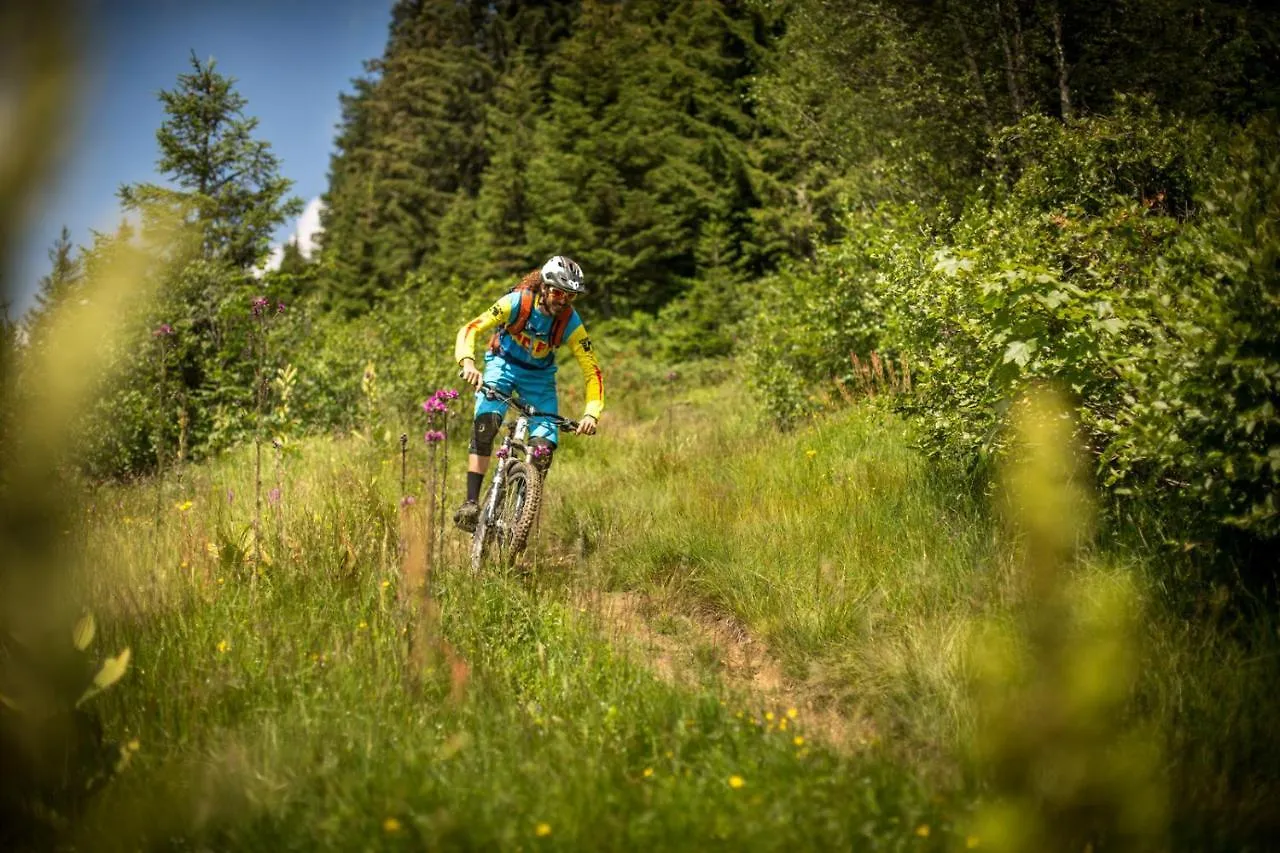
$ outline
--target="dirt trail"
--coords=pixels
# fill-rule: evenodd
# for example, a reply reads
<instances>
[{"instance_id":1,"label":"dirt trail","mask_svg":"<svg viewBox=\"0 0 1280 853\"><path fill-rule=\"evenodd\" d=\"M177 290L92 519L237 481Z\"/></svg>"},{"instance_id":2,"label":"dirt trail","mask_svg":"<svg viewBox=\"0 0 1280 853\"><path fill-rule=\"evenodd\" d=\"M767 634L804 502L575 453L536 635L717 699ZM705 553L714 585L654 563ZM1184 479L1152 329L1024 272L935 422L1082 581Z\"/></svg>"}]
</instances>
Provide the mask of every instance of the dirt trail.
<instances>
[{"instance_id":1,"label":"dirt trail","mask_svg":"<svg viewBox=\"0 0 1280 853\"><path fill-rule=\"evenodd\" d=\"M724 616L679 606L676 602L657 600L636 591L601 592L585 590L580 604L595 614L613 645L639 656L659 677L671 683L706 686L717 680L732 692L749 698L752 713L771 711L778 716L796 708L801 732L832 747L852 751L869 740L873 732L867 720L839 714L801 684L789 678L762 642L750 635L740 624Z\"/></svg>"}]
</instances>

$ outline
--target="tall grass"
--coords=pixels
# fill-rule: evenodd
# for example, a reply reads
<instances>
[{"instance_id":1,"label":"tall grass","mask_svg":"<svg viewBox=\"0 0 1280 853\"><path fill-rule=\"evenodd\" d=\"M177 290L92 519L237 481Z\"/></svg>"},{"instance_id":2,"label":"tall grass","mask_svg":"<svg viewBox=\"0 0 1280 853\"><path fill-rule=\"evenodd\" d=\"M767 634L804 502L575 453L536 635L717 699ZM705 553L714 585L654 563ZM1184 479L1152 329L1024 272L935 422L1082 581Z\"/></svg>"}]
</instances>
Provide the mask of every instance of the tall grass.
<instances>
[{"instance_id":1,"label":"tall grass","mask_svg":"<svg viewBox=\"0 0 1280 853\"><path fill-rule=\"evenodd\" d=\"M79 828L81 841L98 849L161 845L168 839L222 848L578 847L701 849L713 843L742 848L860 846L911 849L961 836L965 807L931 797L923 785L879 754L841 755L805 739L806 719L783 708L764 709L724 688L673 686L605 639L594 616L554 580L495 570L478 577L462 567L465 542L451 534L443 560L432 566L428 589L439 620L433 626L401 593L404 528L397 509L399 470L359 444L304 443L279 512L283 536L263 542L263 563L252 563L251 459L243 452L189 473L157 523L145 514L154 493L140 488L102 489L83 505L84 595L99 605L105 638L134 647L134 669L124 687L101 703L106 727L135 746L125 769ZM426 627L455 654L455 666L414 660L410 636Z\"/></svg>"},{"instance_id":2,"label":"tall grass","mask_svg":"<svg viewBox=\"0 0 1280 853\"><path fill-rule=\"evenodd\" d=\"M158 518L153 484L86 489L69 530L81 598L96 610L104 647L134 649L130 676L97 700L104 729L124 747L118 777L66 831L83 847L132 849L172 845L238 849L463 848L708 848L1018 849L1019 840L1060 847L1069 838L1112 849L1244 847L1268 836L1274 811L1275 637L1177 621L1160 610L1132 556L1089 547L1065 557L1060 640L1036 645L1037 597L1026 592L1026 539L921 461L902 422L876 406L851 407L781 435L761 426L737 384L684 387L675 379L659 403L616 401L598 439L565 438L550 477L542 527L522 569L469 572L464 537L450 530L428 564L412 567L414 537L436 536L419 508L401 508L399 444L317 438L298 444L278 501L264 508L262 560L255 559L252 450L241 450L167 481ZM716 677L716 655L705 656L705 678L673 681L625 643L598 604L605 590L636 590L650 597L652 627L692 646L673 618L727 622L765 643L784 667L793 708ZM1097 781L1135 748L1161 764L1171 812L1095 803L1097 790L1140 804L1141 772L1109 787ZM1042 769L1077 755L1090 755L1082 783L1044 789ZM830 743L818 721L835 716L858 722L859 738ZM1094 829L1131 824L1097 815L1146 814L1127 836ZM1085 835L1054 835L1055 822L1077 817ZM1069 713L1026 717L1037 701ZM461 472L453 472L447 494L460 494Z\"/></svg>"},{"instance_id":3,"label":"tall grass","mask_svg":"<svg viewBox=\"0 0 1280 853\"><path fill-rule=\"evenodd\" d=\"M582 454L548 503L552 527L571 541L593 543L586 569L613 587L645 590L664 606L731 619L768 644L811 703L869 720L871 736L937 789L964 790L981 799L990 776L973 757L985 716L974 681L981 676L982 646L995 626L1028 655L1034 647L1027 632L1050 602L1025 591L1025 536L1017 520L1033 508L1026 500L1015 506L1013 526L973 497L961 478L927 466L912 449L909 426L879 405L853 406L779 435L762 426L752 400L736 385L666 395L666 410L652 411L607 433L598 449ZM1195 849L1254 844L1278 830L1280 735L1267 723L1279 708L1280 638L1267 612L1228 626L1167 611L1159 589L1167 557L1120 537L1092 545L1082 529L1081 548L1061 565L1070 587L1060 652L1122 696L1098 738L1112 749L1135 724L1155 731L1169 779L1171 842ZM1055 683L1051 695L1068 698L1077 692L1068 679ZM1021 758L1032 765L1044 759L1028 746ZM1069 513L1049 514L1070 533ZM1100 615L1089 607L1119 595ZM1109 646L1089 643L1117 631Z\"/></svg>"}]
</instances>

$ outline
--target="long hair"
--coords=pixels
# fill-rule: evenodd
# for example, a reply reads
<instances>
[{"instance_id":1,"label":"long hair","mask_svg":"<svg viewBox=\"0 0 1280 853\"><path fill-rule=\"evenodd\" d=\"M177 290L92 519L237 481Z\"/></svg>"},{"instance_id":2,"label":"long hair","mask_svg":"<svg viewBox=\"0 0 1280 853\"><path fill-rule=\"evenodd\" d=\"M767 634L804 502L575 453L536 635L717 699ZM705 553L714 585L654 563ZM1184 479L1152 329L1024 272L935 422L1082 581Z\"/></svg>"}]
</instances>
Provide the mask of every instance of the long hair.
<instances>
[{"instance_id":1,"label":"long hair","mask_svg":"<svg viewBox=\"0 0 1280 853\"><path fill-rule=\"evenodd\" d=\"M531 289L536 294L541 294L542 290L542 282L541 271L539 268L535 268L521 279L518 287Z\"/></svg>"}]
</instances>

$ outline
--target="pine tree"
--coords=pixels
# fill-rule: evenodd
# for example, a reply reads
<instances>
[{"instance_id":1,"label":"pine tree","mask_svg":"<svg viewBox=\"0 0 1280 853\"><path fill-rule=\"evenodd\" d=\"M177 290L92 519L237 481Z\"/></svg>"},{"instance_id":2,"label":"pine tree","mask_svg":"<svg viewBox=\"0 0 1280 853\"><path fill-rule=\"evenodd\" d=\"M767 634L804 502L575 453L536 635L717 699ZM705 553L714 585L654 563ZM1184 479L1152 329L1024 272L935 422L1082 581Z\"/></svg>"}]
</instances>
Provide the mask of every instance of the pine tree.
<instances>
[{"instance_id":1,"label":"pine tree","mask_svg":"<svg viewBox=\"0 0 1280 853\"><path fill-rule=\"evenodd\" d=\"M545 107L544 81L534 59L520 56L499 80L487 116L487 145L491 157L476 198L474 243L471 248L477 279L519 275L538 262L527 245L531 220L539 212L529 188L527 172L532 155L538 118Z\"/></svg>"},{"instance_id":2,"label":"pine tree","mask_svg":"<svg viewBox=\"0 0 1280 853\"><path fill-rule=\"evenodd\" d=\"M530 188L540 207L529 233L535 256L560 250L578 257L591 278L604 314L656 308L683 291L698 272L698 248L704 227L732 234L722 261L732 268L750 222L744 212L756 202L749 178L749 141L756 131L754 117L742 105L742 87L750 72L758 33L750 17L737 17L723 0L684 0L676 4L652 1L623 4L585 2L575 33L557 55L550 117L539 125L537 157L529 167Z\"/></svg>"},{"instance_id":3,"label":"pine tree","mask_svg":"<svg viewBox=\"0 0 1280 853\"><path fill-rule=\"evenodd\" d=\"M144 183L120 187L119 197L127 209L141 210L150 225L159 226L154 206L197 227L202 257L245 270L260 262L267 252L271 235L278 225L301 212L303 202L295 197L285 197L293 183L280 175L280 163L267 142L252 138L258 119L243 115L246 100L235 91L234 80L218 73L213 60L204 63L191 53L192 72L180 75L177 88L159 93L167 116L157 133L161 154L157 167L177 188Z\"/></svg>"},{"instance_id":4,"label":"pine tree","mask_svg":"<svg viewBox=\"0 0 1280 853\"><path fill-rule=\"evenodd\" d=\"M334 259L333 301L351 311L366 307L377 295L399 285L437 246L438 228L456 192L476 193L487 158L483 141L485 99L493 77L478 46L468 6L440 0L403 0L394 7L392 31L384 57L368 66L377 79L363 81L357 94L344 100L344 125L331 166L331 187L325 197L324 248Z\"/></svg>"},{"instance_id":5,"label":"pine tree","mask_svg":"<svg viewBox=\"0 0 1280 853\"><path fill-rule=\"evenodd\" d=\"M323 222L326 265L333 270L330 301L352 311L362 310L430 262L432 269L458 269L474 279L515 270L521 239L499 230L511 222L505 194L511 185L503 179L479 201L493 156L505 157L502 174L511 175L511 159L522 156L507 147L521 138L507 129L525 125L544 102L550 67L544 62L568 32L576 2L402 0L393 8L391 30L384 56L368 65L369 75L356 82L356 93L343 97L344 120L336 144ZM529 103L513 103L502 93L522 65L529 76L514 84ZM414 281L431 281L435 272Z\"/></svg>"},{"instance_id":6,"label":"pine tree","mask_svg":"<svg viewBox=\"0 0 1280 853\"><path fill-rule=\"evenodd\" d=\"M47 253L52 267L49 272L39 280L34 306L30 309L22 324L29 344L34 347L41 347L54 313L75 291L81 280L81 263L73 254L74 249L68 229L65 225Z\"/></svg>"}]
</instances>

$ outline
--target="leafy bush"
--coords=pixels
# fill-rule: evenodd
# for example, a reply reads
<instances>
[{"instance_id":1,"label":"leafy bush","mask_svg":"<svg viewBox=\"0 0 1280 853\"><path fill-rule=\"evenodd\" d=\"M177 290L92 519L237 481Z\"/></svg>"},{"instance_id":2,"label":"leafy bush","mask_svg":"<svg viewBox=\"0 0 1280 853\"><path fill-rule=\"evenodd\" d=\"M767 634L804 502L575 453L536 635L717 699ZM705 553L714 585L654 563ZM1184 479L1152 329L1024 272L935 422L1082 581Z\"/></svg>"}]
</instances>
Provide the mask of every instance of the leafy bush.
<instances>
[{"instance_id":1,"label":"leafy bush","mask_svg":"<svg viewBox=\"0 0 1280 853\"><path fill-rule=\"evenodd\" d=\"M832 378L851 379L850 355L876 349L884 323L881 292L877 281L887 260L910 252L918 235L919 212L911 208L883 208L879 211L853 211L846 220L847 237L821 250L811 266L792 265L744 290L753 307L744 325L742 349L753 388L760 393L776 421L784 425L814 410Z\"/></svg>"},{"instance_id":2,"label":"leafy bush","mask_svg":"<svg viewBox=\"0 0 1280 853\"><path fill-rule=\"evenodd\" d=\"M1267 538L1280 533L1275 504L1280 443L1274 404L1277 384L1276 219L1280 198L1275 126L1262 125L1235 131L1173 120L1139 104L1114 115L1065 125L1032 118L1005 135L1018 143L1009 185L989 198L974 198L946 241L895 253L882 278L888 317L885 341L913 355L919 394L908 404L924 423L931 451L979 463L1002 454L1002 415L1016 392L1031 381L1053 381L1072 392L1103 483L1120 495L1141 494L1180 519L1179 534L1194 538L1227 523Z\"/></svg>"}]
</instances>

